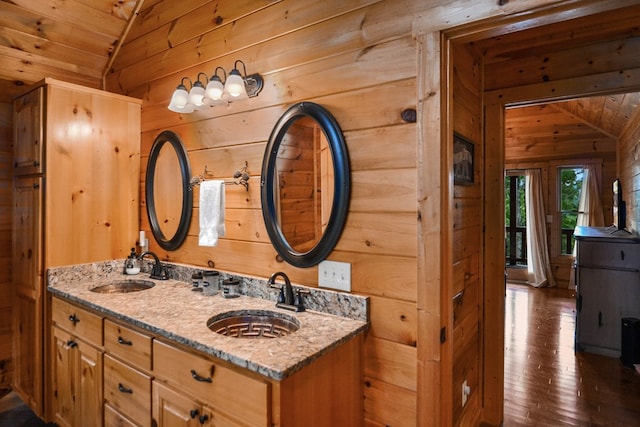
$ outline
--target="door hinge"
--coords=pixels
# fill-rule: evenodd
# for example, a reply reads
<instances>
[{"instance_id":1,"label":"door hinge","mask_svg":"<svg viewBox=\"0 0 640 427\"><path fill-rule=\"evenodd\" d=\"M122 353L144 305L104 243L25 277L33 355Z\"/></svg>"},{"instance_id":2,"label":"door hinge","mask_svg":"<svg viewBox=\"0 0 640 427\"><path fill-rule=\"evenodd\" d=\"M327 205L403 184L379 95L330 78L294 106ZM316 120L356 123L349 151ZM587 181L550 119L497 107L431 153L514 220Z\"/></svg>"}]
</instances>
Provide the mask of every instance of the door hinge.
<instances>
[{"instance_id":1,"label":"door hinge","mask_svg":"<svg viewBox=\"0 0 640 427\"><path fill-rule=\"evenodd\" d=\"M440 333L440 343L443 344L446 342L446 327L442 327Z\"/></svg>"}]
</instances>

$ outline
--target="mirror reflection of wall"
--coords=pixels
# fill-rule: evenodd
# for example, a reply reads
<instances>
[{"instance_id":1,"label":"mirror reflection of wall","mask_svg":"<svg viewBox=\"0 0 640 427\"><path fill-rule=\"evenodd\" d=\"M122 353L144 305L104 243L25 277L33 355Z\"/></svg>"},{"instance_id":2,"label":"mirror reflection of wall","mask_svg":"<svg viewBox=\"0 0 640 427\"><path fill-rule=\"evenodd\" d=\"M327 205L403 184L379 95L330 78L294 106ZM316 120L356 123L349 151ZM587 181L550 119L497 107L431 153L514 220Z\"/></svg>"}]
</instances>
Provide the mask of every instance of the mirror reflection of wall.
<instances>
[{"instance_id":1,"label":"mirror reflection of wall","mask_svg":"<svg viewBox=\"0 0 640 427\"><path fill-rule=\"evenodd\" d=\"M154 177L153 176L155 192L154 196L155 208L159 227L164 236L174 236L178 229L181 219L181 209L183 201L183 194L180 162L176 152L171 144L164 144L160 150L158 155Z\"/></svg>"},{"instance_id":2,"label":"mirror reflection of wall","mask_svg":"<svg viewBox=\"0 0 640 427\"><path fill-rule=\"evenodd\" d=\"M324 232L330 216L334 194L333 164L327 139L318 123L312 117L301 117L290 124L279 146L276 163L276 176L278 192L274 194L279 223L283 234L293 249L299 252L309 251L318 243Z\"/></svg>"}]
</instances>

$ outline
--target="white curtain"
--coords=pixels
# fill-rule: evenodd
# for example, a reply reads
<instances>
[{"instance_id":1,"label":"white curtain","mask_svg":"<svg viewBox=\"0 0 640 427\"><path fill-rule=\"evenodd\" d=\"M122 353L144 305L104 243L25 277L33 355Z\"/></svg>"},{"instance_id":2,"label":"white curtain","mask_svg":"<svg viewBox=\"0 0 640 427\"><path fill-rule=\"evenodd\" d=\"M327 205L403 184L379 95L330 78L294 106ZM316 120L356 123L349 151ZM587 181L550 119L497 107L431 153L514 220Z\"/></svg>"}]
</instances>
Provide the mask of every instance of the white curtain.
<instances>
[{"instance_id":1,"label":"white curtain","mask_svg":"<svg viewBox=\"0 0 640 427\"><path fill-rule=\"evenodd\" d=\"M577 219L577 226L604 226L604 218L600 195L598 179L595 166L593 165L585 165L580 198L579 205L579 213Z\"/></svg>"},{"instance_id":2,"label":"white curtain","mask_svg":"<svg viewBox=\"0 0 640 427\"><path fill-rule=\"evenodd\" d=\"M528 280L529 285L537 287L542 287L546 286L553 287L555 284L550 264L547 240L546 215L543 201L543 197L541 173L539 169L525 170L526 227L527 239L527 258Z\"/></svg>"}]
</instances>

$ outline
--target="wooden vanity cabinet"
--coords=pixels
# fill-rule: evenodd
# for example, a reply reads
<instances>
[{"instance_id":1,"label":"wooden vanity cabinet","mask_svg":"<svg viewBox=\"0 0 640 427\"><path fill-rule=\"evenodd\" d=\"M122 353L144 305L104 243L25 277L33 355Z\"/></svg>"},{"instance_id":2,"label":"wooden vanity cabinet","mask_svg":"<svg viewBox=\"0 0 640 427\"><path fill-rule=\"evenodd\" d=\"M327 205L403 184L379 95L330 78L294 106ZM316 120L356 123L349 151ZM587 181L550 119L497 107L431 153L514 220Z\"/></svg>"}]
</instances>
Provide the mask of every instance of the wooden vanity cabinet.
<instances>
[{"instance_id":1,"label":"wooden vanity cabinet","mask_svg":"<svg viewBox=\"0 0 640 427\"><path fill-rule=\"evenodd\" d=\"M243 427L338 426L361 427L364 410L362 374L363 334L356 336L280 381L269 378L148 333L124 322L83 309L58 297L53 297L53 385L54 421L60 426L150 427L203 426Z\"/></svg>"},{"instance_id":2,"label":"wooden vanity cabinet","mask_svg":"<svg viewBox=\"0 0 640 427\"><path fill-rule=\"evenodd\" d=\"M102 318L81 308L55 298L52 302L53 310L53 325L54 359L52 365L52 404L55 423L61 427L90 426L102 427L103 377L102 334Z\"/></svg>"}]
</instances>

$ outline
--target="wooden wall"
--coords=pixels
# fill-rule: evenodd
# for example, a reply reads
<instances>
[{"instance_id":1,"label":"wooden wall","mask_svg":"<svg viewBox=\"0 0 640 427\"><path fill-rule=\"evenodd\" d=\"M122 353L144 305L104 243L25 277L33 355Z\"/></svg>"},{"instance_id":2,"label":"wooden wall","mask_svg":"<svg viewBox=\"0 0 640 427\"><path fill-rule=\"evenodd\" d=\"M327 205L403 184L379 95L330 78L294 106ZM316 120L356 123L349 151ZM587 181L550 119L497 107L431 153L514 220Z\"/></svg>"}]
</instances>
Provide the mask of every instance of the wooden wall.
<instances>
[{"instance_id":1,"label":"wooden wall","mask_svg":"<svg viewBox=\"0 0 640 427\"><path fill-rule=\"evenodd\" d=\"M482 59L480 54L468 45L454 45L453 50L453 92L454 102L453 109L454 131L474 143L474 179L472 185L454 185L453 204L453 279L451 293L452 297L453 327L453 372L452 399L453 421L454 425L477 425L480 416L481 394L480 358L481 332L481 306L482 284L481 280L482 238L481 225L484 221L482 217L481 198L484 177L483 168L483 157L482 82ZM461 390L465 380L471 391L467 402L463 407Z\"/></svg>"},{"instance_id":2,"label":"wooden wall","mask_svg":"<svg viewBox=\"0 0 640 427\"><path fill-rule=\"evenodd\" d=\"M640 171L638 159L640 152L640 108L637 108L620 137L618 157L620 170L619 174L623 190L623 197L626 203L627 224L627 228L634 233L640 233Z\"/></svg>"},{"instance_id":3,"label":"wooden wall","mask_svg":"<svg viewBox=\"0 0 640 427\"><path fill-rule=\"evenodd\" d=\"M0 344L0 390L9 388L11 383L11 354L12 350L11 341L11 318L12 313L11 306L13 293L11 286L11 265L12 243L11 235L12 215L12 197L13 179L12 175L13 169L12 163L13 117L12 103L0 103Z\"/></svg>"},{"instance_id":4,"label":"wooden wall","mask_svg":"<svg viewBox=\"0 0 640 427\"><path fill-rule=\"evenodd\" d=\"M416 125L402 121L401 110L416 107L416 47L411 32L412 16L426 6L416 1L309 0L255 1L248 2L162 1L146 3L116 61L107 89L143 99L142 128L142 171L152 142L161 131L169 128L181 136L187 149L193 174L201 174L205 165L215 178L228 178L247 161L251 175L249 192L238 186L226 186L226 235L213 249L197 246L199 202L197 190L194 196L194 217L185 244L173 252L164 252L152 240L149 247L167 260L205 266L212 260L217 269L264 277L282 269L296 283L317 287L317 268L299 269L279 262L264 228L260 204L260 170L267 139L278 118L293 102L313 101L325 106L335 117L345 136L352 172L352 192L346 227L330 259L352 264L352 292L371 297L371 328L365 342L365 420L371 425L416 425L416 345L417 339L416 274ZM258 97L244 102L181 116L166 109L170 96L183 75L195 78L199 71L211 73L217 65L230 69L235 59L243 59L249 73L259 72L265 78L265 87ZM142 228L149 231L144 203L141 207Z\"/></svg>"}]
</instances>

